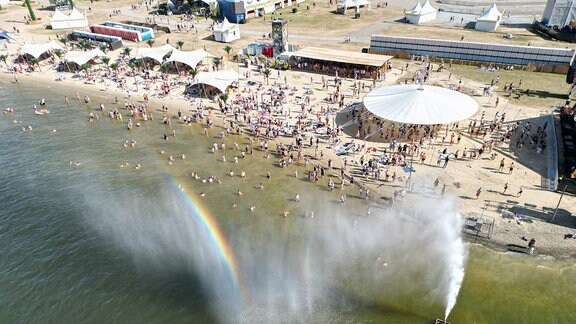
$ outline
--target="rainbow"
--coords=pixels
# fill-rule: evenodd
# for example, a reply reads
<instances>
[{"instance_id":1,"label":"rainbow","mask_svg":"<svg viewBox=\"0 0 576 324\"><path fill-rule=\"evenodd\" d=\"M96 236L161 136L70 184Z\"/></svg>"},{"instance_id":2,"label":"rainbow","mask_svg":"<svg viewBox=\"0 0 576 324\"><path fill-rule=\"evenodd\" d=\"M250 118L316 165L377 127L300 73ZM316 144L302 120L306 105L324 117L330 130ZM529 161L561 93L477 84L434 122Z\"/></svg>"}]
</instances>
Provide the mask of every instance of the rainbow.
<instances>
[{"instance_id":1,"label":"rainbow","mask_svg":"<svg viewBox=\"0 0 576 324\"><path fill-rule=\"evenodd\" d=\"M235 289L239 294L240 300L243 304L248 298L247 290L243 286L240 277L239 269L237 261L232 249L221 230L215 217L211 212L196 195L192 194L193 190L185 190L184 185L173 180L172 183L174 191L178 193L195 216L200 222L208 234L211 243L219 253L219 257L225 264Z\"/></svg>"}]
</instances>

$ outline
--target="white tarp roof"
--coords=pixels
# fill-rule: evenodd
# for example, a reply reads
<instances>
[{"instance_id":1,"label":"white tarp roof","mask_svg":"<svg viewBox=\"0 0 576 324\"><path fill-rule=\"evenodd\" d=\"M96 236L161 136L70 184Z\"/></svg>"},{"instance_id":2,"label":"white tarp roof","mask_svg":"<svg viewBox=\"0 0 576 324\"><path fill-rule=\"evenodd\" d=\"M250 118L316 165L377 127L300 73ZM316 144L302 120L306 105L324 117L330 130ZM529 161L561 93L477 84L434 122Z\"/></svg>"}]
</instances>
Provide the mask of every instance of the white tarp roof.
<instances>
[{"instance_id":1,"label":"white tarp roof","mask_svg":"<svg viewBox=\"0 0 576 324\"><path fill-rule=\"evenodd\" d=\"M70 20L81 20L86 18L84 14L83 14L74 7L72 10L72 11L69 16L68 16Z\"/></svg>"},{"instance_id":2,"label":"white tarp roof","mask_svg":"<svg viewBox=\"0 0 576 324\"><path fill-rule=\"evenodd\" d=\"M474 115L478 109L478 104L474 99L469 96L459 92L445 88L433 86L410 84L412 85L395 85L376 89L367 94L364 98L363 102L365 107L372 113L377 116L391 121L409 124L446 124L467 119Z\"/></svg>"},{"instance_id":3,"label":"white tarp roof","mask_svg":"<svg viewBox=\"0 0 576 324\"><path fill-rule=\"evenodd\" d=\"M170 62L174 62L173 61L185 64L195 69L198 64L204 59L209 56L214 56L202 49L191 51L181 51L177 49L173 49L171 56L164 63Z\"/></svg>"},{"instance_id":4,"label":"white tarp roof","mask_svg":"<svg viewBox=\"0 0 576 324\"><path fill-rule=\"evenodd\" d=\"M366 0L339 0L338 3L338 7L341 8L349 8L363 6L369 6L370 4L370 2Z\"/></svg>"},{"instance_id":5,"label":"white tarp roof","mask_svg":"<svg viewBox=\"0 0 576 324\"><path fill-rule=\"evenodd\" d=\"M417 4L411 9L405 12L408 14L419 14L421 12L422 8L421 4L418 1Z\"/></svg>"},{"instance_id":6,"label":"white tarp roof","mask_svg":"<svg viewBox=\"0 0 576 324\"><path fill-rule=\"evenodd\" d=\"M55 11L51 19L49 20L52 22L69 21L74 20L83 20L86 18L85 15L80 12L75 8L73 8L71 13L68 15L65 14L58 9L55 9Z\"/></svg>"},{"instance_id":7,"label":"white tarp roof","mask_svg":"<svg viewBox=\"0 0 576 324\"><path fill-rule=\"evenodd\" d=\"M197 75L195 84L204 84L212 86L218 89L222 92L225 92L228 87L234 82L238 80L239 75L235 71L231 70L223 70L225 71L205 72L201 72Z\"/></svg>"},{"instance_id":8,"label":"white tarp roof","mask_svg":"<svg viewBox=\"0 0 576 324\"><path fill-rule=\"evenodd\" d=\"M51 42L43 44L26 44L22 46L21 51L26 54L28 54L34 57L34 58L38 58L45 52L53 50L58 49L62 50L64 48L54 41L51 41Z\"/></svg>"},{"instance_id":9,"label":"white tarp roof","mask_svg":"<svg viewBox=\"0 0 576 324\"><path fill-rule=\"evenodd\" d=\"M497 8L495 3L489 7L489 9L484 12L481 16L477 18L477 21L490 21L495 22L500 20L502 15Z\"/></svg>"},{"instance_id":10,"label":"white tarp roof","mask_svg":"<svg viewBox=\"0 0 576 324\"><path fill-rule=\"evenodd\" d=\"M51 19L50 20L51 22L56 21L66 21L68 20L68 16L60 11L59 9L55 9L55 11Z\"/></svg>"},{"instance_id":11,"label":"white tarp roof","mask_svg":"<svg viewBox=\"0 0 576 324\"><path fill-rule=\"evenodd\" d=\"M89 51L69 51L65 54L64 59L68 60L67 61L75 63L79 65L82 65L97 57L104 56L106 56L104 52L103 52L99 49L93 49Z\"/></svg>"},{"instance_id":12,"label":"white tarp roof","mask_svg":"<svg viewBox=\"0 0 576 324\"><path fill-rule=\"evenodd\" d=\"M159 47L151 48L144 48L146 47L139 48L135 56L137 58L150 58L155 60L160 63L164 63L164 57L169 53L174 50L176 49L169 44L165 44L165 45Z\"/></svg>"},{"instance_id":13,"label":"white tarp roof","mask_svg":"<svg viewBox=\"0 0 576 324\"><path fill-rule=\"evenodd\" d=\"M229 30L232 27L236 25L229 22L226 17L225 17L222 23L218 24L215 25L213 29L214 31L219 32L225 32Z\"/></svg>"},{"instance_id":14,"label":"white tarp roof","mask_svg":"<svg viewBox=\"0 0 576 324\"><path fill-rule=\"evenodd\" d=\"M414 7L406 12L406 14L417 15L425 15L431 13L437 12L437 9L432 6L429 1L430 0L426 0L423 5L422 5L418 2Z\"/></svg>"},{"instance_id":15,"label":"white tarp roof","mask_svg":"<svg viewBox=\"0 0 576 324\"><path fill-rule=\"evenodd\" d=\"M429 1L430 0L426 0L424 4L422 6L421 14L424 15L430 13L437 12L437 9L432 6Z\"/></svg>"}]
</instances>

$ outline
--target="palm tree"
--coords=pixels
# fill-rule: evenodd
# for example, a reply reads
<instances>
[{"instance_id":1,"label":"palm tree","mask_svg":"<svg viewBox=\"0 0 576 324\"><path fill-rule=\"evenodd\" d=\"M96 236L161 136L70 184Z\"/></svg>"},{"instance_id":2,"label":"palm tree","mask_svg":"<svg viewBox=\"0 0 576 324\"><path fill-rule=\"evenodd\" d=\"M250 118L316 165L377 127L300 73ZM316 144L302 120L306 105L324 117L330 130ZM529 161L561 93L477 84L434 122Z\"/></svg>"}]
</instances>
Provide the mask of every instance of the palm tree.
<instances>
[{"instance_id":1,"label":"palm tree","mask_svg":"<svg viewBox=\"0 0 576 324\"><path fill-rule=\"evenodd\" d=\"M140 69L143 65L143 64L142 60L132 60L134 61L130 62L130 66L134 71L133 70L135 84L136 86L136 91L138 91L137 78L136 79L137 74L136 71L140 71Z\"/></svg>"},{"instance_id":2,"label":"palm tree","mask_svg":"<svg viewBox=\"0 0 576 324\"><path fill-rule=\"evenodd\" d=\"M213 63L215 67L216 70L218 70L220 65L221 65L222 61L221 63L221 58L217 57L214 57L213 59Z\"/></svg>"},{"instance_id":3,"label":"palm tree","mask_svg":"<svg viewBox=\"0 0 576 324\"><path fill-rule=\"evenodd\" d=\"M28 10L32 21L36 21L37 19L35 14L31 7L30 0L25 0L25 4Z\"/></svg>"},{"instance_id":4,"label":"palm tree","mask_svg":"<svg viewBox=\"0 0 576 324\"><path fill-rule=\"evenodd\" d=\"M101 61L105 64L108 70L109 72L110 70L110 69L109 65L108 65L110 61L110 57L104 56L102 58L101 56Z\"/></svg>"},{"instance_id":5,"label":"palm tree","mask_svg":"<svg viewBox=\"0 0 576 324\"><path fill-rule=\"evenodd\" d=\"M40 64L39 66L40 60L37 58L32 58L29 62L29 63L33 68L36 64L37 65L41 73Z\"/></svg>"},{"instance_id":6,"label":"palm tree","mask_svg":"<svg viewBox=\"0 0 576 324\"><path fill-rule=\"evenodd\" d=\"M92 44L89 42L85 40L80 40L78 43L83 50L87 50L92 48Z\"/></svg>"},{"instance_id":7,"label":"palm tree","mask_svg":"<svg viewBox=\"0 0 576 324\"><path fill-rule=\"evenodd\" d=\"M107 44L102 43L102 44L99 45L99 49L103 52L105 53L107 52L109 48Z\"/></svg>"},{"instance_id":8,"label":"palm tree","mask_svg":"<svg viewBox=\"0 0 576 324\"><path fill-rule=\"evenodd\" d=\"M153 39L149 39L147 42L147 44L150 46L148 47L152 47L155 41Z\"/></svg>"},{"instance_id":9,"label":"palm tree","mask_svg":"<svg viewBox=\"0 0 576 324\"><path fill-rule=\"evenodd\" d=\"M125 47L123 50L123 53L128 57L129 57L132 50L133 49L129 47Z\"/></svg>"},{"instance_id":10,"label":"palm tree","mask_svg":"<svg viewBox=\"0 0 576 324\"><path fill-rule=\"evenodd\" d=\"M230 58L230 52L231 52L233 48L230 46L228 45L224 47L224 50L227 54L229 60Z\"/></svg>"},{"instance_id":11,"label":"palm tree","mask_svg":"<svg viewBox=\"0 0 576 324\"><path fill-rule=\"evenodd\" d=\"M9 55L4 54L2 55L0 55L0 61L4 62L4 65L5 63L8 68L7 60L8 56Z\"/></svg>"},{"instance_id":12,"label":"palm tree","mask_svg":"<svg viewBox=\"0 0 576 324\"><path fill-rule=\"evenodd\" d=\"M269 77L271 73L271 70L267 68L265 68L262 73L263 73L265 80L267 86L269 83Z\"/></svg>"},{"instance_id":13,"label":"palm tree","mask_svg":"<svg viewBox=\"0 0 576 324\"><path fill-rule=\"evenodd\" d=\"M119 67L118 63L114 63L110 65L110 67L115 73L115 77L117 77L117 71Z\"/></svg>"},{"instance_id":14,"label":"palm tree","mask_svg":"<svg viewBox=\"0 0 576 324\"><path fill-rule=\"evenodd\" d=\"M188 71L188 74L192 77L193 81L195 81L197 74L198 76L198 71L196 69L192 68Z\"/></svg>"},{"instance_id":15,"label":"palm tree","mask_svg":"<svg viewBox=\"0 0 576 324\"><path fill-rule=\"evenodd\" d=\"M58 40L66 47L64 48L67 48L67 44L68 40L66 37L62 37Z\"/></svg>"},{"instance_id":16,"label":"palm tree","mask_svg":"<svg viewBox=\"0 0 576 324\"><path fill-rule=\"evenodd\" d=\"M221 93L219 97L223 102L225 106L226 104L226 103L229 97L228 94L224 93Z\"/></svg>"},{"instance_id":17,"label":"palm tree","mask_svg":"<svg viewBox=\"0 0 576 324\"><path fill-rule=\"evenodd\" d=\"M170 69L170 64L168 63L166 64L164 64L160 66L160 68L163 73L167 73Z\"/></svg>"},{"instance_id":18,"label":"palm tree","mask_svg":"<svg viewBox=\"0 0 576 324\"><path fill-rule=\"evenodd\" d=\"M89 74L89 72L88 74L90 67L91 69L91 65L87 63L80 65L80 70L82 70L86 72L86 78L88 78Z\"/></svg>"},{"instance_id":19,"label":"palm tree","mask_svg":"<svg viewBox=\"0 0 576 324\"><path fill-rule=\"evenodd\" d=\"M184 44L184 41L179 40L178 42L177 40L177 46L178 46L181 51Z\"/></svg>"}]
</instances>

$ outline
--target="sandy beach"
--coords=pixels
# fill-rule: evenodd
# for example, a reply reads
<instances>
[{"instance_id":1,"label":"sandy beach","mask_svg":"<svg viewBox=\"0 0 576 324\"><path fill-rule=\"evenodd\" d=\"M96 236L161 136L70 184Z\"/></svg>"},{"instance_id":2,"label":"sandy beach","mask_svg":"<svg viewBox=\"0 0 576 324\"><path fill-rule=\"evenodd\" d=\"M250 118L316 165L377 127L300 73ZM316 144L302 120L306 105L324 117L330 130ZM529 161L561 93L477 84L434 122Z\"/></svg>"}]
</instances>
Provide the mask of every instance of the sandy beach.
<instances>
[{"instance_id":1,"label":"sandy beach","mask_svg":"<svg viewBox=\"0 0 576 324\"><path fill-rule=\"evenodd\" d=\"M490 239L466 235L470 242L479 243L499 251L509 250L511 246L525 247L533 237L536 241L536 253L563 258L573 258L576 240L564 238L568 234L575 233L576 222L572 214L576 205L576 197L565 193L553 223L551 220L560 198L561 193L551 191L544 185L548 170L550 149L540 152L527 146L521 147L515 144L528 121L533 129L544 126L548 120L550 107L530 107L519 105L495 94L483 97L484 83L454 74L448 66L441 72L431 72L428 84L456 87L461 79L461 91L472 96L479 104L478 113L469 120L441 127L433 143L427 142L419 146L412 161L409 154L402 163L411 163L415 171L410 185L405 185L408 175L400 164L382 166L379 180L363 173L362 162L388 155L391 151L389 142L377 134L365 140L357 138L354 124L344 128L333 139L317 132L310 126L307 130L318 143L318 148L305 142L301 153L322 166L340 182L343 167L345 185L350 185L351 176L359 187L369 191L370 199L385 206L395 200L394 204L405 206L418 202L422 196L441 200L443 196L456 198L463 218L481 216L494 221L493 233ZM136 77L119 75L126 80L127 89L122 89L109 77L102 77L109 69L100 65L94 66L89 72L93 81L87 82L84 72L74 73L54 71L59 61L57 57L52 64L46 60L40 63L40 71L13 74L9 72L10 63L0 63L1 77L12 82L16 79L22 88L30 84L46 84L53 88L62 89L62 93L72 99L75 93L97 97L103 95L111 99L117 97L120 103L146 104L158 119L161 114L158 110L163 106L167 107L166 115L176 122L179 111L186 115L202 106L212 114L216 128L226 129L240 106L235 100L253 94L271 101L270 90L282 87L294 90L287 97L281 114L274 114L294 126L302 115L301 103L303 98L309 97L307 121L344 124L352 118L344 113L338 113L338 105L325 100L335 92L333 76L293 71L272 71L268 86L264 81L264 76L253 67L246 68L224 59L224 68L236 70L240 76L237 88L230 94L228 103L231 109L225 115L221 111L218 101L208 98L187 99L183 94L187 79L170 73L167 82L173 85L168 96L159 98L157 89L162 82L152 83L144 90L147 81L140 72ZM55 38L53 34L47 34L37 26L18 23L20 33L15 35L16 42L9 43L0 53L9 55L7 62L13 62L21 45L30 42L41 43ZM422 62L394 60L385 80L377 83L378 87L400 83L422 67ZM371 90L368 86L357 95L353 95L354 84L360 81L368 85L372 81L343 79L341 89L346 107L358 102ZM473 122L499 120L504 112L505 116L501 132L496 131L483 135L469 132ZM185 45L186 49L205 47L218 55L225 55L221 49L224 45L203 39L209 31L202 29L199 36ZM0 13L3 19L18 21L25 15L25 8L12 8ZM360 149L343 157L337 154L336 148L348 142L356 142ZM445 150L451 153L459 152L459 157L451 159L444 169L436 157ZM506 127L518 123L518 129L512 132L512 139L501 144L497 142ZM295 144L295 137L278 136L269 143L271 150L278 144ZM490 150L476 158L470 157L491 139L498 143ZM109 10L109 3L94 3L94 19ZM248 123L240 122L247 142L252 135ZM555 136L552 125L546 127L548 142ZM109 52L112 62L119 59L121 51ZM246 112L247 118L259 118L258 110ZM414 144L405 138L398 138L398 144ZM477 72L505 75L507 71ZM163 44L166 34L156 40L156 45ZM462 138L458 142L450 140L452 134ZM302 165L302 175L312 168ZM247 81L255 81L259 86L248 86ZM123 18L137 19L132 12ZM170 36L172 42L185 35ZM235 48L248 41L244 39L233 47ZM131 47L148 45L126 43ZM422 152L426 155L424 161L419 160ZM387 182L384 176L386 172L390 175ZM504 169L498 169L503 159ZM466 157L461 156L464 151L469 152ZM323 78L329 86L323 87ZM497 89L505 84L496 84ZM314 43L312 39L303 43ZM481 193L475 196L480 187ZM144 95L150 99L145 102Z\"/></svg>"}]
</instances>

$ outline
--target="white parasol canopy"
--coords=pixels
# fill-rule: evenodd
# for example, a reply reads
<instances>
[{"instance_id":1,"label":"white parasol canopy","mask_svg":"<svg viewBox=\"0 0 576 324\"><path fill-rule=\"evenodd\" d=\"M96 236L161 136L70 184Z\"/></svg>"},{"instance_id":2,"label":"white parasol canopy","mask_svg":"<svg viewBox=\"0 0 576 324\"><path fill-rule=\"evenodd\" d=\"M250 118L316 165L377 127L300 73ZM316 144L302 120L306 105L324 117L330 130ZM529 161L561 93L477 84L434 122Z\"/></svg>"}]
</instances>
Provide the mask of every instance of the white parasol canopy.
<instances>
[{"instance_id":1,"label":"white parasol canopy","mask_svg":"<svg viewBox=\"0 0 576 324\"><path fill-rule=\"evenodd\" d=\"M82 65L97 57L107 56L106 55L106 54L99 49L93 49L89 51L69 51L65 54L64 59L70 62L77 63L75 64Z\"/></svg>"},{"instance_id":2,"label":"white parasol canopy","mask_svg":"<svg viewBox=\"0 0 576 324\"><path fill-rule=\"evenodd\" d=\"M61 46L54 41L50 41L52 42L36 45L38 44L26 44L22 46L21 51L26 54L28 54L34 57L34 58L38 58L43 54L46 52L57 49L63 50L62 46Z\"/></svg>"},{"instance_id":3,"label":"white parasol canopy","mask_svg":"<svg viewBox=\"0 0 576 324\"><path fill-rule=\"evenodd\" d=\"M372 113L377 116L391 121L409 124L424 124L428 125L439 124L446 124L467 119L474 115L478 109L478 104L474 99L469 96L456 91L441 87L422 85L394 85L392 86L379 88L372 91L365 96L363 102L365 107Z\"/></svg>"},{"instance_id":4,"label":"white parasol canopy","mask_svg":"<svg viewBox=\"0 0 576 324\"><path fill-rule=\"evenodd\" d=\"M209 56L214 56L209 53L204 50L205 49L200 49L192 51L181 51L177 49L173 49L171 56L164 62L166 63L174 61L187 65L192 68L196 69L197 66L201 61Z\"/></svg>"},{"instance_id":5,"label":"white parasol canopy","mask_svg":"<svg viewBox=\"0 0 576 324\"><path fill-rule=\"evenodd\" d=\"M195 82L192 84L206 84L212 86L216 88L222 92L225 92L228 87L233 83L238 80L239 75L235 71L231 70L222 70L224 71L206 72L200 72L197 76Z\"/></svg>"},{"instance_id":6,"label":"white parasol canopy","mask_svg":"<svg viewBox=\"0 0 576 324\"><path fill-rule=\"evenodd\" d=\"M164 62L164 57L174 50L175 48L168 44L165 44L165 45L153 48L139 48L135 56L137 58L149 58L155 60L160 63L160 64Z\"/></svg>"}]
</instances>

